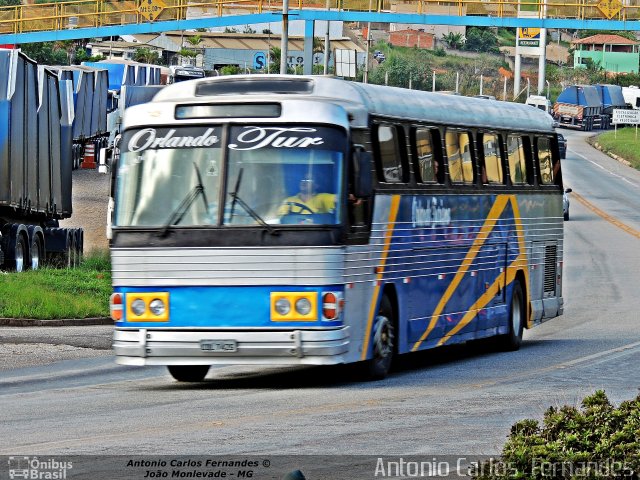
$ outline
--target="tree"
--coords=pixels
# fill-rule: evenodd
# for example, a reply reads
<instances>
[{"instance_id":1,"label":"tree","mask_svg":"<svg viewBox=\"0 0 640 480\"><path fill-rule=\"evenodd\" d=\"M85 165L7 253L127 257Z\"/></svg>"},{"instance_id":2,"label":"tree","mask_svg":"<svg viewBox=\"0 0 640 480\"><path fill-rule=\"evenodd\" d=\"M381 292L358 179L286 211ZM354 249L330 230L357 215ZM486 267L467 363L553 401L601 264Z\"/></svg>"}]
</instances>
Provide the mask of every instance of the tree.
<instances>
[{"instance_id":1,"label":"tree","mask_svg":"<svg viewBox=\"0 0 640 480\"><path fill-rule=\"evenodd\" d=\"M141 47L136 49L133 56L133 60L137 62L152 64L162 64L160 54L156 51L146 47Z\"/></svg>"},{"instance_id":2,"label":"tree","mask_svg":"<svg viewBox=\"0 0 640 480\"><path fill-rule=\"evenodd\" d=\"M19 0L0 0L0 7L5 6L16 6L21 4L21 1Z\"/></svg>"},{"instance_id":3,"label":"tree","mask_svg":"<svg viewBox=\"0 0 640 480\"><path fill-rule=\"evenodd\" d=\"M103 60L107 58L102 55L90 56L84 48L78 48L75 52L74 56L74 60L75 64L80 64L87 61L91 62L95 62Z\"/></svg>"},{"instance_id":4,"label":"tree","mask_svg":"<svg viewBox=\"0 0 640 480\"><path fill-rule=\"evenodd\" d=\"M178 53L180 56L190 58L194 58L198 55L195 51L188 48L182 48Z\"/></svg>"},{"instance_id":5,"label":"tree","mask_svg":"<svg viewBox=\"0 0 640 480\"><path fill-rule=\"evenodd\" d=\"M470 51L492 53L499 53L498 45L496 36L491 32L485 28L473 27L468 29L464 49Z\"/></svg>"},{"instance_id":6,"label":"tree","mask_svg":"<svg viewBox=\"0 0 640 480\"><path fill-rule=\"evenodd\" d=\"M235 75L241 73L240 67L236 65L226 65L220 69L220 74L223 75Z\"/></svg>"},{"instance_id":7,"label":"tree","mask_svg":"<svg viewBox=\"0 0 640 480\"><path fill-rule=\"evenodd\" d=\"M464 36L460 33L450 32L442 36L442 39L450 48L458 50L462 49L464 45L465 41Z\"/></svg>"},{"instance_id":8,"label":"tree","mask_svg":"<svg viewBox=\"0 0 640 480\"><path fill-rule=\"evenodd\" d=\"M68 65L68 55L66 51L58 48L54 48L54 42L44 42L40 43L21 44L20 47L25 54L40 64L51 65Z\"/></svg>"}]
</instances>

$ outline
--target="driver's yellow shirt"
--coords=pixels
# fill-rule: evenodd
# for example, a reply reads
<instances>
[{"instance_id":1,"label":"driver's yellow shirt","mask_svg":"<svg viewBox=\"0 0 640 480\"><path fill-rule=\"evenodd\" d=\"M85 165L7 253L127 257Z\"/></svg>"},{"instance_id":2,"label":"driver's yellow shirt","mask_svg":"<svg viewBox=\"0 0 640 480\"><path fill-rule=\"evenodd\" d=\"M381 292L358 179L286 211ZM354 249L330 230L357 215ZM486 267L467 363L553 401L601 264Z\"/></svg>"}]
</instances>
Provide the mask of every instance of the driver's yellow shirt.
<instances>
[{"instance_id":1,"label":"driver's yellow shirt","mask_svg":"<svg viewBox=\"0 0 640 480\"><path fill-rule=\"evenodd\" d=\"M286 198L278 211L278 215L283 216L291 213L296 214L330 213L335 210L336 196L335 194L325 193L320 193L312 196L305 201L297 195Z\"/></svg>"}]
</instances>

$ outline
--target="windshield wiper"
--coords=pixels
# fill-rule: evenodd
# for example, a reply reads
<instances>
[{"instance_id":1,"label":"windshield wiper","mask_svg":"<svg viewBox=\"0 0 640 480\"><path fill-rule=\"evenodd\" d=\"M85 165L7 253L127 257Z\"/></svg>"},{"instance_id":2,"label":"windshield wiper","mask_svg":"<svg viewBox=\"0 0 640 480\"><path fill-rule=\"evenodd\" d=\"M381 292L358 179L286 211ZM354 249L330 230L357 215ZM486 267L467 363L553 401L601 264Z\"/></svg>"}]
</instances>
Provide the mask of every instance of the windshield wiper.
<instances>
[{"instance_id":1,"label":"windshield wiper","mask_svg":"<svg viewBox=\"0 0 640 480\"><path fill-rule=\"evenodd\" d=\"M262 226L272 235L279 235L279 232L274 227L269 224L243 200L239 197L238 192L242 177L243 169L241 168L238 175L235 186L235 190L227 194L233 198L230 209L229 224L233 220L236 202L256 221Z\"/></svg>"},{"instance_id":2,"label":"windshield wiper","mask_svg":"<svg viewBox=\"0 0 640 480\"><path fill-rule=\"evenodd\" d=\"M197 183L193 188L185 197L171 214L166 222L160 231L159 235L163 237L167 235L169 228L174 225L178 225L181 221L198 195L202 195L206 213L209 214L208 202L199 169L195 162L193 162L197 177Z\"/></svg>"}]
</instances>

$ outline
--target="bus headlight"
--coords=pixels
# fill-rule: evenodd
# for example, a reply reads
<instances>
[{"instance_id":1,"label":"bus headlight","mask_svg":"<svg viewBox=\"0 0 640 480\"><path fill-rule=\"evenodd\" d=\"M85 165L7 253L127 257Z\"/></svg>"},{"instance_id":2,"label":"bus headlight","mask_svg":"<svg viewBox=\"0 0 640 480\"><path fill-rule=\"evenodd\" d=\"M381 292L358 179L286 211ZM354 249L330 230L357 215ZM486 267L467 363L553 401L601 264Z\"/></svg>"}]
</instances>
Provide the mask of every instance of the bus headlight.
<instances>
[{"instance_id":1,"label":"bus headlight","mask_svg":"<svg viewBox=\"0 0 640 480\"><path fill-rule=\"evenodd\" d=\"M139 316L143 315L146 309L146 304L143 300L138 298L138 299L133 300L131 304L131 310L134 315Z\"/></svg>"},{"instance_id":2,"label":"bus headlight","mask_svg":"<svg viewBox=\"0 0 640 480\"><path fill-rule=\"evenodd\" d=\"M300 298L296 301L295 306L295 311L301 315L307 315L311 312L312 306L310 301L306 298Z\"/></svg>"},{"instance_id":3,"label":"bus headlight","mask_svg":"<svg viewBox=\"0 0 640 480\"><path fill-rule=\"evenodd\" d=\"M149 305L149 308L153 315L160 316L164 315L165 311L166 311L166 307L164 303L161 299L156 298L151 301Z\"/></svg>"},{"instance_id":4,"label":"bus headlight","mask_svg":"<svg viewBox=\"0 0 640 480\"><path fill-rule=\"evenodd\" d=\"M318 320L318 292L307 291L303 292L270 292L270 320L276 322L295 321L312 322Z\"/></svg>"},{"instance_id":5,"label":"bus headlight","mask_svg":"<svg viewBox=\"0 0 640 480\"><path fill-rule=\"evenodd\" d=\"M281 299L276 300L275 305L274 304L275 309L278 314L283 316L288 315L291 309L291 305L288 299L283 298L279 298Z\"/></svg>"}]
</instances>

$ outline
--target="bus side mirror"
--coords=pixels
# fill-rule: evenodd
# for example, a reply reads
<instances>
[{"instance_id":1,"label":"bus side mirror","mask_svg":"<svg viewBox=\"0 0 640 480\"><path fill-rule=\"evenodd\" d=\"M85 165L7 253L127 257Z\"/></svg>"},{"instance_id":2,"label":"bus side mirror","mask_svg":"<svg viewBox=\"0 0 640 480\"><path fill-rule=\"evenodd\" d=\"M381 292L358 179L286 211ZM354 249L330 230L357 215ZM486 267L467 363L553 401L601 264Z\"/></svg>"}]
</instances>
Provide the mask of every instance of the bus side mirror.
<instances>
[{"instance_id":1,"label":"bus side mirror","mask_svg":"<svg viewBox=\"0 0 640 480\"><path fill-rule=\"evenodd\" d=\"M353 151L354 175L354 193L357 198L367 198L371 196L373 188L372 169L372 155L359 147Z\"/></svg>"}]
</instances>

